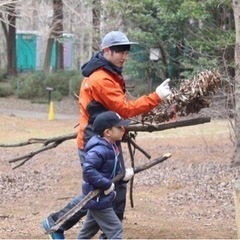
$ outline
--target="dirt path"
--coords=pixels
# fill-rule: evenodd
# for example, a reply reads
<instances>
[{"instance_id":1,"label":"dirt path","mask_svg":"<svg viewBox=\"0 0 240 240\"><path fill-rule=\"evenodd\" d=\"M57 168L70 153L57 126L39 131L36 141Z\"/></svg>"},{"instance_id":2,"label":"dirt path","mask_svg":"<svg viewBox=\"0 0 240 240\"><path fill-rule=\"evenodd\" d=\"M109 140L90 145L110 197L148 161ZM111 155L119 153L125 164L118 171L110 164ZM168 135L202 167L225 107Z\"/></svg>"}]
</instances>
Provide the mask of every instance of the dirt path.
<instances>
[{"instance_id":1,"label":"dirt path","mask_svg":"<svg viewBox=\"0 0 240 240\"><path fill-rule=\"evenodd\" d=\"M234 209L232 191L232 183L239 175L239 169L229 167L233 149L228 132L227 121L213 121L207 124L170 130L161 132L140 134L137 138L138 144L151 154L153 158L163 153L172 152L172 157L164 163L135 176L134 195L134 208L131 208L128 200L124 222L124 238L167 239L233 239L237 237L234 215ZM12 171L8 160L33 150L41 146L31 146L19 148L0 148L0 192L1 196L0 209L0 235L2 239L47 239L41 226L41 221L50 213L63 207L76 193L80 192L81 176L81 169L79 165L75 140L71 140L64 143L57 148L41 154L35 157L19 169ZM26 118L0 113L0 143L16 143L32 137L51 137L73 132L76 123L76 119L58 119L52 122L46 119ZM68 239L75 239L82 222L77 225L65 234ZM140 153L136 152L136 165L148 161ZM126 165L130 164L126 145L123 145L124 154L126 159ZM11 109L10 105L4 109Z\"/></svg>"}]
</instances>

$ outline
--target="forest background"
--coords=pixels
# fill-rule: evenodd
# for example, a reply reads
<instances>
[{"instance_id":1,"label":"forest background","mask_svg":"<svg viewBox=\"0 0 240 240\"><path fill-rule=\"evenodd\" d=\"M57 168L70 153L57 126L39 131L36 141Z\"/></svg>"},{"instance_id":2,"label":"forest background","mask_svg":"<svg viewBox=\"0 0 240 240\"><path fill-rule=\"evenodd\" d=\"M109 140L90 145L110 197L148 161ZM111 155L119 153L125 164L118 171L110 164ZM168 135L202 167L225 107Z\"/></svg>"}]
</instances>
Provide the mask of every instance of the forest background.
<instances>
[{"instance_id":1,"label":"forest background","mask_svg":"<svg viewBox=\"0 0 240 240\"><path fill-rule=\"evenodd\" d=\"M81 1L71 0L67 1L61 0L46 1L40 0L25 1L21 0L3 0L0 4L0 18L2 26L0 30L0 64L1 74L0 96L15 94L22 98L40 98L46 95L46 86L54 87L53 95L57 99L61 99L62 95L71 95L73 91L77 92L82 78L79 69L95 52L99 51L101 39L108 31L119 30L127 34L130 39L140 43L132 48L129 60L124 69L124 74L130 90L133 90L133 95L140 95L150 91L169 76L174 84L178 84L179 80L190 78L195 74L207 69L218 69L228 84L234 76L234 64L235 30L233 7L230 0L210 0L206 1L188 0L157 0L129 1L103 0ZM40 68L22 69L17 65L21 53L16 44L16 37L23 32L32 36L36 35L41 37L41 45L36 50ZM71 67L63 73L64 67L64 34L72 35L72 52ZM51 66L51 59L53 50L55 54L54 67Z\"/></svg>"}]
</instances>

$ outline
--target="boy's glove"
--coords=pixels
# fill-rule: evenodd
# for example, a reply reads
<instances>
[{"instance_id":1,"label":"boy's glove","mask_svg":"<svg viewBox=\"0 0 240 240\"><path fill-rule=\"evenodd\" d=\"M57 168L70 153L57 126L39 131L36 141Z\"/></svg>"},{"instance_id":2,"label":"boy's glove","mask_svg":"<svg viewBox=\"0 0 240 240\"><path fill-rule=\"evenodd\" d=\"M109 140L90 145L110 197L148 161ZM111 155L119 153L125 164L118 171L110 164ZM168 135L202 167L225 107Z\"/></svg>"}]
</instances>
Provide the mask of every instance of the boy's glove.
<instances>
[{"instance_id":1,"label":"boy's glove","mask_svg":"<svg viewBox=\"0 0 240 240\"><path fill-rule=\"evenodd\" d=\"M111 194L109 193L113 191L115 187L114 183L112 183L112 184L108 189L104 191L105 196L106 195Z\"/></svg>"},{"instance_id":2,"label":"boy's glove","mask_svg":"<svg viewBox=\"0 0 240 240\"><path fill-rule=\"evenodd\" d=\"M125 175L123 179L123 181L127 181L131 179L134 175L134 171L133 168L126 168L125 171Z\"/></svg>"},{"instance_id":3,"label":"boy's glove","mask_svg":"<svg viewBox=\"0 0 240 240\"><path fill-rule=\"evenodd\" d=\"M168 84L170 81L169 77L168 79L167 79L161 84L156 88L156 92L161 99L162 100L166 99L166 97L170 95L172 93L170 89Z\"/></svg>"}]
</instances>

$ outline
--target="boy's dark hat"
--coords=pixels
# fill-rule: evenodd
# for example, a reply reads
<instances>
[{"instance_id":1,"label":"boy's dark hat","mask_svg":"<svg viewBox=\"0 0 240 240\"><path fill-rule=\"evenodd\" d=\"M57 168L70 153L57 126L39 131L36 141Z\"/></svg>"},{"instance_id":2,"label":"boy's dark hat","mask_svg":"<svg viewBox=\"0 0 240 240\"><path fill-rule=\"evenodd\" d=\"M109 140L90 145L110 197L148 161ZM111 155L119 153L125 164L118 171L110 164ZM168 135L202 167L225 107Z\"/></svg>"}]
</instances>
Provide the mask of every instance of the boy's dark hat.
<instances>
[{"instance_id":1,"label":"boy's dark hat","mask_svg":"<svg viewBox=\"0 0 240 240\"><path fill-rule=\"evenodd\" d=\"M102 134L105 130L113 127L113 126L117 127L122 126L126 126L130 124L130 120L128 119L125 120L120 117L116 112L111 111L107 111L102 113L97 116L93 123L93 130L98 134Z\"/></svg>"}]
</instances>

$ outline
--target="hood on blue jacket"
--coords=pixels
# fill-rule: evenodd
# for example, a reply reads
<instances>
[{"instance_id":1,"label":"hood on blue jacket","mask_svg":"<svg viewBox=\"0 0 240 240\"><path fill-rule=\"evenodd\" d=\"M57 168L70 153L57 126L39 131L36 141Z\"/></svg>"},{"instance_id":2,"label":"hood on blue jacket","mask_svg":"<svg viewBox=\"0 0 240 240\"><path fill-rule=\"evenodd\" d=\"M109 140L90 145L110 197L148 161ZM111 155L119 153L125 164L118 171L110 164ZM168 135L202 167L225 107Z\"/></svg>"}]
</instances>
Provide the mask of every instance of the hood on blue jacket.
<instances>
[{"instance_id":1,"label":"hood on blue jacket","mask_svg":"<svg viewBox=\"0 0 240 240\"><path fill-rule=\"evenodd\" d=\"M119 74L120 76L122 73L122 67L120 68L118 68L111 63L112 62L107 61L105 57L103 56L102 52L99 52L94 55L93 56L90 60L81 67L82 73L83 76L88 77L96 70L100 68L103 68L107 70L108 71Z\"/></svg>"}]
</instances>

